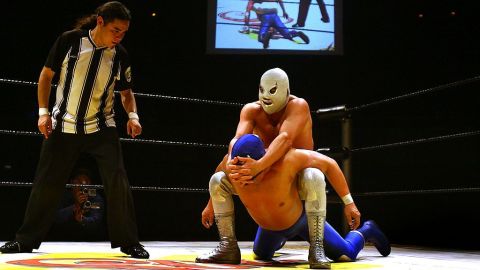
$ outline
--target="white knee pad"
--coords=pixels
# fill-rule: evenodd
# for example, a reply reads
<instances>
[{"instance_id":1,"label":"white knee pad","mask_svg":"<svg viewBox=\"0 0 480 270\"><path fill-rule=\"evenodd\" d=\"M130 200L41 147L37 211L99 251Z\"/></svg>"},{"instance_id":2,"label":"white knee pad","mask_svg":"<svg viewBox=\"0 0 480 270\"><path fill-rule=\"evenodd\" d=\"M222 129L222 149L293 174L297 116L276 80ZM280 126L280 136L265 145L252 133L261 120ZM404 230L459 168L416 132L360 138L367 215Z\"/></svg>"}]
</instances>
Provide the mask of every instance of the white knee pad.
<instances>
[{"instance_id":1,"label":"white knee pad","mask_svg":"<svg viewBox=\"0 0 480 270\"><path fill-rule=\"evenodd\" d=\"M212 176L209 183L209 190L211 199L215 214L222 215L226 215L230 214L234 212L234 205L232 197L233 194L236 194L235 190L233 186L228 179L226 175L223 171L219 171Z\"/></svg>"},{"instance_id":2,"label":"white knee pad","mask_svg":"<svg viewBox=\"0 0 480 270\"><path fill-rule=\"evenodd\" d=\"M300 198L305 201L305 209L307 213L315 213L322 216L326 216L326 186L325 177L323 173L318 169L314 168L306 168L298 174L298 182L297 184L299 192Z\"/></svg>"}]
</instances>

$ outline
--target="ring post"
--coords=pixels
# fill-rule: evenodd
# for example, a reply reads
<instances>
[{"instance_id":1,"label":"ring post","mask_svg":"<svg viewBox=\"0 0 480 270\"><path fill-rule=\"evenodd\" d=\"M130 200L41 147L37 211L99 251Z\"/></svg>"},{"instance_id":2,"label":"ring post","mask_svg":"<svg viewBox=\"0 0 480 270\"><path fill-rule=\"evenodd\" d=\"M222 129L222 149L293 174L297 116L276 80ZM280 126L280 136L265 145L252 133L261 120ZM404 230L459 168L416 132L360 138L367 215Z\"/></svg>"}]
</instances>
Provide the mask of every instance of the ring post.
<instances>
[{"instance_id":1,"label":"ring post","mask_svg":"<svg viewBox=\"0 0 480 270\"><path fill-rule=\"evenodd\" d=\"M349 115L347 115L341 119L341 128L342 136L341 140L343 149L352 149L352 120ZM345 155L345 157L342 161L342 169L346 179L348 185L352 193L352 159L351 155ZM345 218L342 219L343 231L345 235L349 231L349 227L347 222Z\"/></svg>"},{"instance_id":2,"label":"ring post","mask_svg":"<svg viewBox=\"0 0 480 270\"><path fill-rule=\"evenodd\" d=\"M352 147L352 120L350 116L349 112L345 105L336 106L328 108L324 108L316 110L316 115L320 121L329 121L333 120L341 122L341 149L336 153L330 149L320 149L316 151L325 150L330 151L329 155L334 158L341 159L341 164L342 170L345 176L347 183L350 188L351 192L352 174L352 165L350 151ZM348 224L345 218L342 218L342 230L344 234L348 232L349 228Z\"/></svg>"}]
</instances>

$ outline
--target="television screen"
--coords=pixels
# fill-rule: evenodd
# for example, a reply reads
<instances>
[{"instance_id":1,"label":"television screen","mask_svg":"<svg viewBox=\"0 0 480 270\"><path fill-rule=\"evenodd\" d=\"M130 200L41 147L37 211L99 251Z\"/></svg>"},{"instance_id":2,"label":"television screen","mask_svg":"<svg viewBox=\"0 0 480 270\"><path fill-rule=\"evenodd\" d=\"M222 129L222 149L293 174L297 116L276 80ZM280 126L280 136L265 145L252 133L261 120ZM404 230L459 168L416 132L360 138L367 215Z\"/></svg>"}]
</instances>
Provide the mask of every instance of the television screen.
<instances>
[{"instance_id":1,"label":"television screen","mask_svg":"<svg viewBox=\"0 0 480 270\"><path fill-rule=\"evenodd\" d=\"M342 54L342 29L341 20L342 0L285 0L208 0L208 7L207 52L212 53L241 53L306 54L320 54L333 55Z\"/></svg>"}]
</instances>

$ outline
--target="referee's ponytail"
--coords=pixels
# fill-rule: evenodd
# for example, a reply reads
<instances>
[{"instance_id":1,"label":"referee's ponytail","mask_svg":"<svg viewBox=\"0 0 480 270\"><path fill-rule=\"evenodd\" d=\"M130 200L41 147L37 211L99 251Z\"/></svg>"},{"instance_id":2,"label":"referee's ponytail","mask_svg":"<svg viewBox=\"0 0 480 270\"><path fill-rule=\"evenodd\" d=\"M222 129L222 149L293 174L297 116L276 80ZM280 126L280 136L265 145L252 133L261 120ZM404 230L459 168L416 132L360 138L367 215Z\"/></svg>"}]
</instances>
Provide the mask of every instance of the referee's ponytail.
<instances>
[{"instance_id":1,"label":"referee's ponytail","mask_svg":"<svg viewBox=\"0 0 480 270\"><path fill-rule=\"evenodd\" d=\"M83 17L79 18L76 22L74 26L75 29L82 29L87 30L95 28L97 21L97 17L100 16L103 18L105 24L109 23L116 19L131 21L131 14L129 10L126 6L121 3L117 1L112 1L104 4L100 6L95 10L95 14L93 14Z\"/></svg>"}]
</instances>

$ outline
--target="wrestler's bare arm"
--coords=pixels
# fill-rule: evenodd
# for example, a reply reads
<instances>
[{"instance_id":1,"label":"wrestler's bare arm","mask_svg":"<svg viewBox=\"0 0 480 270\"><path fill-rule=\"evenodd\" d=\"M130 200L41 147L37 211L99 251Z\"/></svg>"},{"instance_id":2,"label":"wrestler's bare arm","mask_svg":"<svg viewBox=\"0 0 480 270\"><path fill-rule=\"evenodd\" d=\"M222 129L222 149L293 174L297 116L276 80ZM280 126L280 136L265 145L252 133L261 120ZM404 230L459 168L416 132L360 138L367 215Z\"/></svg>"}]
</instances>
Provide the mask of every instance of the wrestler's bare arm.
<instances>
[{"instance_id":1,"label":"wrestler's bare arm","mask_svg":"<svg viewBox=\"0 0 480 270\"><path fill-rule=\"evenodd\" d=\"M326 176L328 180L339 196L342 197L350 193L350 191L345 177L340 168L338 164L335 160L331 158L314 151L308 151L309 158L306 167L312 167L320 169Z\"/></svg>"},{"instance_id":2,"label":"wrestler's bare arm","mask_svg":"<svg viewBox=\"0 0 480 270\"><path fill-rule=\"evenodd\" d=\"M314 151L302 150L297 149L295 152L297 156L292 162L296 162L302 169L312 167L319 169L325 174L329 182L340 197L350 194L350 191L345 177L340 168L335 160L331 158ZM361 215L354 202L345 205L344 211L347 221L351 229L359 228Z\"/></svg>"},{"instance_id":3,"label":"wrestler's bare arm","mask_svg":"<svg viewBox=\"0 0 480 270\"><path fill-rule=\"evenodd\" d=\"M299 98L295 98L289 101L284 113L285 114L284 119L279 129L279 133L270 144L266 153L260 160L254 160L249 158L243 159L241 166L229 166L229 169L233 172L237 172L234 174L229 174L230 180L246 183L250 182L258 174L276 162L286 154L291 148L293 144L305 129L305 125L311 125L311 118L308 103L303 99Z\"/></svg>"},{"instance_id":4,"label":"wrestler's bare arm","mask_svg":"<svg viewBox=\"0 0 480 270\"><path fill-rule=\"evenodd\" d=\"M286 10L285 8L282 0L278 0L278 2L281 8L283 13L283 17L287 19L289 18L287 12L286 14Z\"/></svg>"},{"instance_id":5,"label":"wrestler's bare arm","mask_svg":"<svg viewBox=\"0 0 480 270\"><path fill-rule=\"evenodd\" d=\"M255 125L255 117L257 113L257 105L254 103L249 103L244 106L241 111L239 120L234 138L230 141L229 148L228 152L229 156L228 160L230 160L230 156L231 150L237 139L243 135L253 133Z\"/></svg>"},{"instance_id":6,"label":"wrestler's bare arm","mask_svg":"<svg viewBox=\"0 0 480 270\"><path fill-rule=\"evenodd\" d=\"M271 143L265 156L258 160L258 166L257 171L253 173L255 175L267 168L284 156L286 152L290 150L293 144L303 131L305 126L310 120L310 112L308 104L304 99L297 98L290 101L285 111L286 117L279 129L279 134Z\"/></svg>"},{"instance_id":7,"label":"wrestler's bare arm","mask_svg":"<svg viewBox=\"0 0 480 270\"><path fill-rule=\"evenodd\" d=\"M230 171L227 165L231 160L230 154L233 146L239 137L245 134L253 133L255 122L256 109L257 105L253 103L249 103L244 106L241 111L239 121L234 138L230 141L228 153L217 167L216 172L223 170L228 175ZM214 212L212 203L210 198L206 206L202 212L202 216L201 221L205 228L210 228L214 221Z\"/></svg>"}]
</instances>

